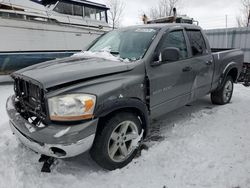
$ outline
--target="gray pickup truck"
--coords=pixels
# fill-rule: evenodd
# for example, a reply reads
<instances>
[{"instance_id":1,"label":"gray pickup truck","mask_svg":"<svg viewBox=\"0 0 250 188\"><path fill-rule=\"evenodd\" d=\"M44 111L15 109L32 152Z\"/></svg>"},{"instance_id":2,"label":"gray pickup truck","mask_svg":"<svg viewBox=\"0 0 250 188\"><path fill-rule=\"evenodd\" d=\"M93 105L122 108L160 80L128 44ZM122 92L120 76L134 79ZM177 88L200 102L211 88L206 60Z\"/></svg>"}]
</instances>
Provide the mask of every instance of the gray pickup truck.
<instances>
[{"instance_id":1,"label":"gray pickup truck","mask_svg":"<svg viewBox=\"0 0 250 188\"><path fill-rule=\"evenodd\" d=\"M230 50L214 52L211 50L205 35L200 27L194 25L180 24L153 24L148 25L129 27L112 31L95 40L85 52L68 58L55 60L32 66L13 73L15 95L10 97L7 102L7 110L10 120L10 125L13 132L21 141L25 145L37 153L57 158L64 158L76 156L88 150L93 159L103 168L111 170L124 167L134 158L141 142L150 132L151 120L210 93L212 103L222 105L230 102L233 92L233 86L241 72L243 61L243 53L239 50Z\"/></svg>"}]
</instances>

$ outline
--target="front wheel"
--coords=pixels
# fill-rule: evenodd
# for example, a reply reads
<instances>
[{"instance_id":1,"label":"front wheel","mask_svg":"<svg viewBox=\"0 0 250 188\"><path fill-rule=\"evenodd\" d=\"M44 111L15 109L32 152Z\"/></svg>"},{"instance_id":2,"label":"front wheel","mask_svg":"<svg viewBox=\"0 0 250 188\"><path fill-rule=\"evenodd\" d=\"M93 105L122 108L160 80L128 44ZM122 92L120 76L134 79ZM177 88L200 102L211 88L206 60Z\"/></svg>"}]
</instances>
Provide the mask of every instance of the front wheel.
<instances>
[{"instance_id":1,"label":"front wheel","mask_svg":"<svg viewBox=\"0 0 250 188\"><path fill-rule=\"evenodd\" d=\"M141 131L142 133L141 123L139 119L135 114L126 112L121 112L123 113L118 113L109 119L105 121L99 123L103 123L103 129L97 133L94 143L90 151L91 157L102 167L109 170L112 170L126 166L135 156L141 139Z\"/></svg>"},{"instance_id":2,"label":"front wheel","mask_svg":"<svg viewBox=\"0 0 250 188\"><path fill-rule=\"evenodd\" d=\"M231 76L227 76L227 77L224 82L222 87L218 90L215 91L211 93L211 100L213 104L217 104L222 105L226 104L230 102L233 94L234 85L233 84L233 80Z\"/></svg>"}]
</instances>

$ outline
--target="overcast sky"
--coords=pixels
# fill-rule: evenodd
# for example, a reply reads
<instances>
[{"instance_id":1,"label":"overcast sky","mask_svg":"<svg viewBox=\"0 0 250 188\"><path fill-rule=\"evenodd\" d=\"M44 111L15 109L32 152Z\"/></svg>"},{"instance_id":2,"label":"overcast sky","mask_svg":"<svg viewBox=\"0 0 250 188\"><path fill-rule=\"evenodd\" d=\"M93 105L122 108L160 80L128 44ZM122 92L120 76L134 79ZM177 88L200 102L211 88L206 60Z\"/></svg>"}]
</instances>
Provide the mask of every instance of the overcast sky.
<instances>
[{"instance_id":1,"label":"overcast sky","mask_svg":"<svg viewBox=\"0 0 250 188\"><path fill-rule=\"evenodd\" d=\"M233 27L237 26L236 21L236 17L240 14L241 4L241 0L180 0L180 9L176 11L182 14L185 14L190 17L195 19L195 20L199 21L200 25L205 28L220 28L226 26L226 15L228 15L228 27ZM140 24L141 22L141 16L145 11L145 13L149 12L150 7L154 6L158 0L124 0L125 8L123 19L123 25L127 25ZM105 0L93 0L96 2L105 3Z\"/></svg>"},{"instance_id":2,"label":"overcast sky","mask_svg":"<svg viewBox=\"0 0 250 188\"><path fill-rule=\"evenodd\" d=\"M185 14L190 17L195 19L195 20L199 21L199 25L206 29L213 28L225 28L226 24L226 14L228 17L228 27L233 27L237 26L236 21L236 17L240 14L241 4L241 0L180 0L180 7L177 13ZM144 13L148 14L150 7L154 6L158 0L123 0L125 7L122 23L121 25L124 26L139 24L142 24L141 19L141 15ZM14 2L20 4L33 5L27 1L29 0L0 0L0 1L9 1ZM105 0L89 0L96 2L105 4Z\"/></svg>"}]
</instances>

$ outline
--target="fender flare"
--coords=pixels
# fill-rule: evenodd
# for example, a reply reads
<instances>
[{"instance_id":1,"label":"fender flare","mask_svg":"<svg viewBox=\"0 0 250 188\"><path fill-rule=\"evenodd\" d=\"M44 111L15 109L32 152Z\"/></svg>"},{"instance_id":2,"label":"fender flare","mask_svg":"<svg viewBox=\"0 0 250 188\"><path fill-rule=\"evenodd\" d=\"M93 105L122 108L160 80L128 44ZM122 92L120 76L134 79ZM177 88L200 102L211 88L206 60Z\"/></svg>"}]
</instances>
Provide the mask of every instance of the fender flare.
<instances>
[{"instance_id":1,"label":"fender flare","mask_svg":"<svg viewBox=\"0 0 250 188\"><path fill-rule=\"evenodd\" d=\"M226 76L229 72L231 70L234 68L236 68L238 71L238 66L236 62L230 62L224 69L222 75L222 76L226 77ZM239 75L239 71L238 73L237 77Z\"/></svg>"},{"instance_id":2,"label":"fender flare","mask_svg":"<svg viewBox=\"0 0 250 188\"><path fill-rule=\"evenodd\" d=\"M222 88L223 84L225 81L228 74L232 69L236 68L237 70L237 76L236 81L239 75L238 67L236 62L230 62L224 69L220 77L219 84L216 90L220 90Z\"/></svg>"},{"instance_id":3,"label":"fender flare","mask_svg":"<svg viewBox=\"0 0 250 188\"><path fill-rule=\"evenodd\" d=\"M101 118L106 116L114 112L124 109L129 108L133 108L137 109L140 113L141 123L142 121L142 126L144 130L144 137L148 134L149 130L149 111L147 105L139 99L135 98L120 98L118 99L107 101L101 104L97 107L95 111L95 115L97 118Z\"/></svg>"}]
</instances>

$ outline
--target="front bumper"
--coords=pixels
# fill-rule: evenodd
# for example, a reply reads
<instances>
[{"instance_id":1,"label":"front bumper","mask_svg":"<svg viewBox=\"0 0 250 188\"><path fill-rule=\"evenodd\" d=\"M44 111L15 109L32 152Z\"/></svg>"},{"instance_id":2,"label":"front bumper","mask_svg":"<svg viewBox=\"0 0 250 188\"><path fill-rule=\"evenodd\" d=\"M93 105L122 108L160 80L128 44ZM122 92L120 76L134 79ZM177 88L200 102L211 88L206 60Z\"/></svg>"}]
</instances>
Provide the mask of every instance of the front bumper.
<instances>
[{"instance_id":1,"label":"front bumper","mask_svg":"<svg viewBox=\"0 0 250 188\"><path fill-rule=\"evenodd\" d=\"M13 132L23 144L32 150L38 153L58 158L64 158L76 156L90 149L93 143L97 126L98 119L88 121L84 123L73 125L60 125L54 124L46 126L36 126L30 123L25 119L16 111L14 103L15 98L12 96L7 99L6 107L10 120L10 126Z\"/></svg>"}]
</instances>

